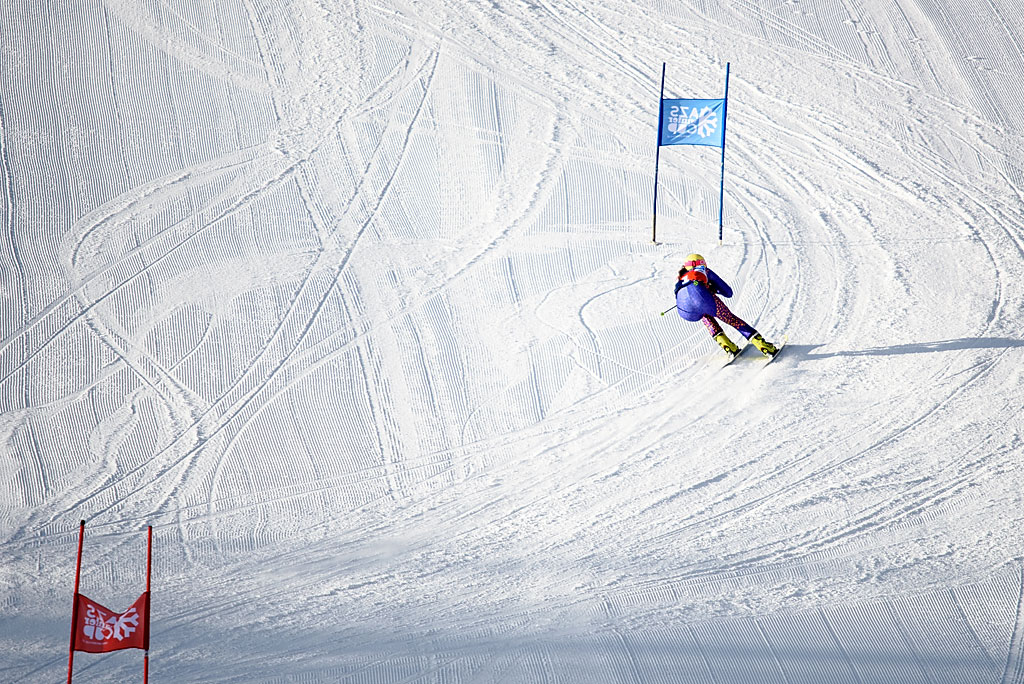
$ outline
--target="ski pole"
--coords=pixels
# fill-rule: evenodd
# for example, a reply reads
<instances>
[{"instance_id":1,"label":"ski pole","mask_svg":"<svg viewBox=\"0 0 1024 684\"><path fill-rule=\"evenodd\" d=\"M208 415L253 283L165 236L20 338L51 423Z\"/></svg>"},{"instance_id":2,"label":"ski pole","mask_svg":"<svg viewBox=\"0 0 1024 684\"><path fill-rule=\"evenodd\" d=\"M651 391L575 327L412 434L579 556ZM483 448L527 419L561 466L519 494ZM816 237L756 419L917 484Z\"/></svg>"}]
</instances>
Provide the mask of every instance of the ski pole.
<instances>
[{"instance_id":1,"label":"ski pole","mask_svg":"<svg viewBox=\"0 0 1024 684\"><path fill-rule=\"evenodd\" d=\"M660 315L663 316L667 313L677 308L678 305L674 305L674 306L661 313Z\"/></svg>"}]
</instances>

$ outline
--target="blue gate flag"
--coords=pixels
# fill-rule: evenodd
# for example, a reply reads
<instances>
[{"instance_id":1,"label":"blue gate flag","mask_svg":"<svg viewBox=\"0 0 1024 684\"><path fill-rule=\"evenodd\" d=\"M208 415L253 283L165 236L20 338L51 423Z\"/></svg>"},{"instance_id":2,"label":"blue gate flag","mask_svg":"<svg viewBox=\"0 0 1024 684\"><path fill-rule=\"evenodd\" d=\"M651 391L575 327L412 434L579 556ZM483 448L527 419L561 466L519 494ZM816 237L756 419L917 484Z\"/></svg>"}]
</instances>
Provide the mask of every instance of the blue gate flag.
<instances>
[{"instance_id":1,"label":"blue gate flag","mask_svg":"<svg viewBox=\"0 0 1024 684\"><path fill-rule=\"evenodd\" d=\"M658 173L661 147L671 145L700 145L721 148L721 171L719 201L719 241L722 245L724 202L725 132L728 102L730 64L726 62L724 98L720 99L664 99L666 65L663 61L660 91L655 162L652 227L652 242L657 243Z\"/></svg>"},{"instance_id":2,"label":"blue gate flag","mask_svg":"<svg viewBox=\"0 0 1024 684\"><path fill-rule=\"evenodd\" d=\"M725 99L662 99L662 126L659 138L659 145L700 145L724 148L725 111Z\"/></svg>"}]
</instances>

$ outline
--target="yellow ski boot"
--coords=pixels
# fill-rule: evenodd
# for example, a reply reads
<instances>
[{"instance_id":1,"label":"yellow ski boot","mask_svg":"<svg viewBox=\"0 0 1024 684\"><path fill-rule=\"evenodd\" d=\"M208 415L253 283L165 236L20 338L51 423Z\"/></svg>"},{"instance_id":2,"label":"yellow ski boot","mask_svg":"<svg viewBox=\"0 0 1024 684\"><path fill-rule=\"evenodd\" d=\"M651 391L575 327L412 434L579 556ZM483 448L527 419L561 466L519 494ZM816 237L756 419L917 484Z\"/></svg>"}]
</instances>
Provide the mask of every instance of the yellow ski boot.
<instances>
[{"instance_id":1,"label":"yellow ski boot","mask_svg":"<svg viewBox=\"0 0 1024 684\"><path fill-rule=\"evenodd\" d=\"M739 352L739 348L723 333L714 336L714 340L728 353L731 355L735 355Z\"/></svg>"},{"instance_id":2,"label":"yellow ski boot","mask_svg":"<svg viewBox=\"0 0 1024 684\"><path fill-rule=\"evenodd\" d=\"M754 346L766 356L774 356L778 351L777 347L763 338L760 333L756 333L748 339Z\"/></svg>"}]
</instances>

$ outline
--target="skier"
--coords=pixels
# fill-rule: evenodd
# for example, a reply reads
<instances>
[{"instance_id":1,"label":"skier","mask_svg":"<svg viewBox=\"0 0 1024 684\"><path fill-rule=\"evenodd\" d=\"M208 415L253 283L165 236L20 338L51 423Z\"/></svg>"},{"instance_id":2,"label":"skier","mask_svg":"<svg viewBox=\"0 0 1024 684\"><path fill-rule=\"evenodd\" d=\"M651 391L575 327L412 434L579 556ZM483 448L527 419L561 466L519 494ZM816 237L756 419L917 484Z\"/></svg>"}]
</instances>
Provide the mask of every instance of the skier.
<instances>
[{"instance_id":1,"label":"skier","mask_svg":"<svg viewBox=\"0 0 1024 684\"><path fill-rule=\"evenodd\" d=\"M729 354L736 355L740 349L727 337L716 319L720 319L735 329L766 356L774 356L778 350L776 346L766 341L755 329L731 312L719 296L730 298L733 294L732 288L706 265L705 259L700 254L691 254L686 257L675 287L677 309L681 317L690 321L702 321L718 344Z\"/></svg>"}]
</instances>

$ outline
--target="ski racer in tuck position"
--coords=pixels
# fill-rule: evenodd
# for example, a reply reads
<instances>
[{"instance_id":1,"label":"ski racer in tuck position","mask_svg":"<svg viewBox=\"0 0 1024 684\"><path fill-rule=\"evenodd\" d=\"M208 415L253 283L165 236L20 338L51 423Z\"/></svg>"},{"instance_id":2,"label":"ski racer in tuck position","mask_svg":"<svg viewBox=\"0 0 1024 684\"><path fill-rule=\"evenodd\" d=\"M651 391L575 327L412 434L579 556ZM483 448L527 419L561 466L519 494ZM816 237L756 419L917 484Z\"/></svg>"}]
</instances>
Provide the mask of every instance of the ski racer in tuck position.
<instances>
[{"instance_id":1,"label":"ski racer in tuck position","mask_svg":"<svg viewBox=\"0 0 1024 684\"><path fill-rule=\"evenodd\" d=\"M716 318L736 329L746 339L766 356L772 357L778 352L777 347L764 339L755 329L731 312L720 297L730 298L734 293L731 287L707 266L705 259L700 254L690 254L686 258L675 286L676 307L681 317L689 321L702 321L718 344L728 353L734 356L739 352L739 348L727 337Z\"/></svg>"}]
</instances>

